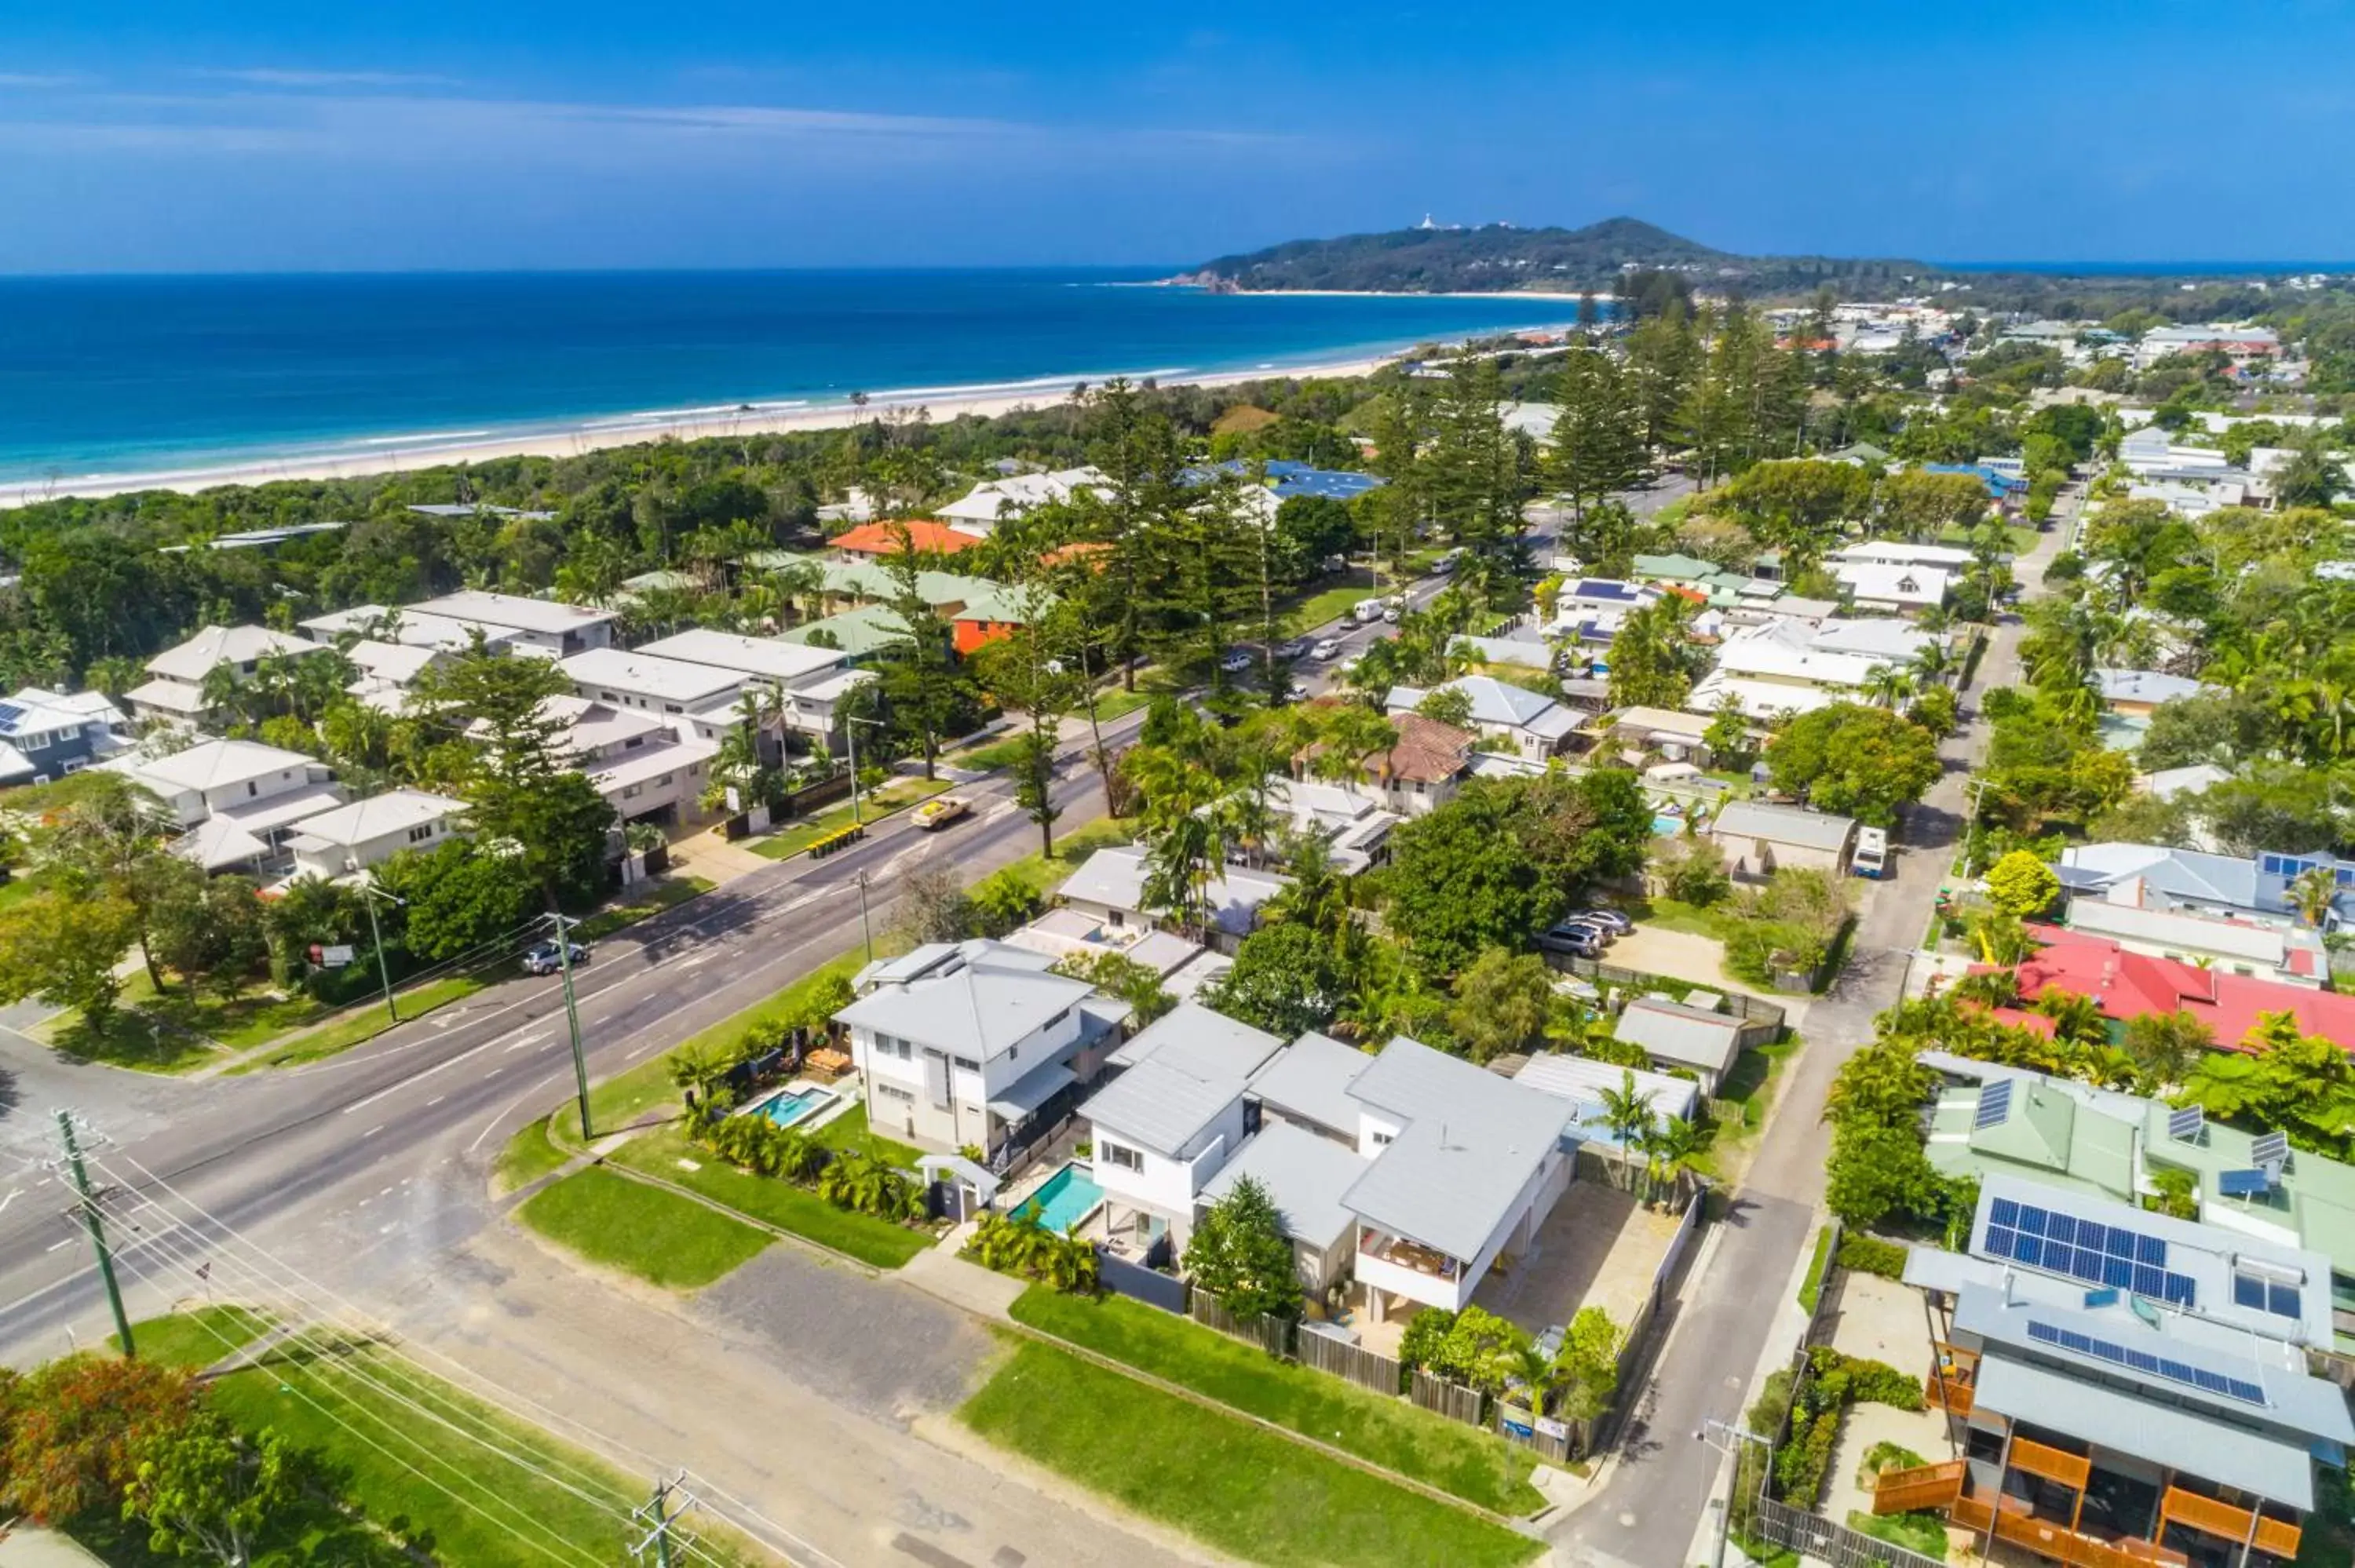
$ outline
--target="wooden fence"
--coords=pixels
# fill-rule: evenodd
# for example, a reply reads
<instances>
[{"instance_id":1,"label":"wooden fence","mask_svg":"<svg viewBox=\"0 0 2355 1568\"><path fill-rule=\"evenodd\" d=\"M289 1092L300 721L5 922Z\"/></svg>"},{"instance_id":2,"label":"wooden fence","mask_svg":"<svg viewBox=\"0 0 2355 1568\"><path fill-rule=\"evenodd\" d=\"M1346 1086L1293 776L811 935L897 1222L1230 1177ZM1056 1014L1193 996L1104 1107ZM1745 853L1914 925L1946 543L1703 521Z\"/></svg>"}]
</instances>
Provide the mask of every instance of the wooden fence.
<instances>
[{"instance_id":1,"label":"wooden fence","mask_svg":"<svg viewBox=\"0 0 2355 1568\"><path fill-rule=\"evenodd\" d=\"M1482 1425L1484 1396L1476 1390L1436 1376L1420 1368L1415 1368L1411 1382L1410 1395L1413 1404L1420 1408L1475 1426Z\"/></svg>"},{"instance_id":2,"label":"wooden fence","mask_svg":"<svg viewBox=\"0 0 2355 1568\"><path fill-rule=\"evenodd\" d=\"M1822 1517L1761 1496L1753 1501L1748 1525L1752 1532L1767 1542L1838 1568L1944 1568L1943 1562L1865 1534Z\"/></svg>"},{"instance_id":3,"label":"wooden fence","mask_svg":"<svg viewBox=\"0 0 2355 1568\"><path fill-rule=\"evenodd\" d=\"M1258 1347L1273 1357L1283 1358L1289 1356L1295 1326L1289 1319L1263 1317L1243 1318L1231 1312L1206 1292L1196 1290L1188 1292L1188 1312L1196 1322Z\"/></svg>"},{"instance_id":4,"label":"wooden fence","mask_svg":"<svg viewBox=\"0 0 2355 1568\"><path fill-rule=\"evenodd\" d=\"M1303 1329L1296 1336L1295 1342L1299 1361L1305 1366L1345 1379L1377 1393L1395 1397L1401 1391L1403 1372L1401 1361L1335 1337Z\"/></svg>"}]
</instances>

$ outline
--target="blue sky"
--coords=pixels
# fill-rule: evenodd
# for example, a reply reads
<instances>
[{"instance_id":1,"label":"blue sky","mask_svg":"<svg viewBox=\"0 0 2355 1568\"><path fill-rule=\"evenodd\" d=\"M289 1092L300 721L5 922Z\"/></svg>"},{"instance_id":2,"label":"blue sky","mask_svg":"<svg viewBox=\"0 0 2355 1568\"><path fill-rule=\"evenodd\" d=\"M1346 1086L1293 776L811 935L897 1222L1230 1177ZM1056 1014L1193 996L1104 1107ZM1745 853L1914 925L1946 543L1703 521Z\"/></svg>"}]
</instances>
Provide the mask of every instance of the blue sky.
<instances>
[{"instance_id":1,"label":"blue sky","mask_svg":"<svg viewBox=\"0 0 2355 1568\"><path fill-rule=\"evenodd\" d=\"M1291 237L1395 228L1418 219L1575 224L1625 212L1731 249L1989 259L2355 259L2354 19L2344 4L1845 4L1272 5L991 5L492 0L464 5L0 1L0 271L1188 262Z\"/></svg>"}]
</instances>

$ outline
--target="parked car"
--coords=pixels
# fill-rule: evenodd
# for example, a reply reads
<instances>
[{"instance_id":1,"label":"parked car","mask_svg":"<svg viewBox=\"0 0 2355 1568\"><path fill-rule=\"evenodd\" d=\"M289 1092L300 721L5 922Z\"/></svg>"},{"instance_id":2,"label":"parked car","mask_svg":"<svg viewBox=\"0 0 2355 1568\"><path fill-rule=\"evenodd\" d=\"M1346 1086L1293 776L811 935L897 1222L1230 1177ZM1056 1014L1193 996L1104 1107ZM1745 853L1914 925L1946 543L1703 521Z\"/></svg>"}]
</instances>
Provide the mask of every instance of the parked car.
<instances>
[{"instance_id":1,"label":"parked car","mask_svg":"<svg viewBox=\"0 0 2355 1568\"><path fill-rule=\"evenodd\" d=\"M1575 911L1564 918L1571 921L1597 925L1615 935L1625 935L1636 929L1636 922L1626 915L1616 910L1597 907Z\"/></svg>"},{"instance_id":2,"label":"parked car","mask_svg":"<svg viewBox=\"0 0 2355 1568\"><path fill-rule=\"evenodd\" d=\"M1603 944L1598 932L1593 927L1565 923L1550 927L1539 936L1538 945L1541 950L1593 959L1601 958Z\"/></svg>"},{"instance_id":3,"label":"parked car","mask_svg":"<svg viewBox=\"0 0 2355 1568\"><path fill-rule=\"evenodd\" d=\"M971 802L963 797L941 796L925 802L917 808L913 814L914 826L920 831L934 832L971 814Z\"/></svg>"},{"instance_id":4,"label":"parked car","mask_svg":"<svg viewBox=\"0 0 2355 1568\"><path fill-rule=\"evenodd\" d=\"M558 972L566 967L564 956L556 939L542 940L527 950L522 959L523 969L528 975L544 976ZM570 964L575 968L589 962L589 950L582 943L570 943Z\"/></svg>"},{"instance_id":5,"label":"parked car","mask_svg":"<svg viewBox=\"0 0 2355 1568\"><path fill-rule=\"evenodd\" d=\"M1608 946L1620 934L1616 930L1596 920L1573 916L1558 922L1554 929L1583 933L1599 945Z\"/></svg>"},{"instance_id":6,"label":"parked car","mask_svg":"<svg viewBox=\"0 0 2355 1568\"><path fill-rule=\"evenodd\" d=\"M1337 640L1328 638L1318 641L1310 651L1311 656L1318 662L1328 662L1337 657L1341 650L1341 643Z\"/></svg>"},{"instance_id":7,"label":"parked car","mask_svg":"<svg viewBox=\"0 0 2355 1568\"><path fill-rule=\"evenodd\" d=\"M1306 639L1294 638L1280 643L1275 650L1276 657L1282 660L1295 660L1303 656L1309 649L1310 645Z\"/></svg>"},{"instance_id":8,"label":"parked car","mask_svg":"<svg viewBox=\"0 0 2355 1568\"><path fill-rule=\"evenodd\" d=\"M1229 652L1220 662L1220 668L1227 673L1241 673L1249 670L1252 662L1252 653L1242 650Z\"/></svg>"}]
</instances>

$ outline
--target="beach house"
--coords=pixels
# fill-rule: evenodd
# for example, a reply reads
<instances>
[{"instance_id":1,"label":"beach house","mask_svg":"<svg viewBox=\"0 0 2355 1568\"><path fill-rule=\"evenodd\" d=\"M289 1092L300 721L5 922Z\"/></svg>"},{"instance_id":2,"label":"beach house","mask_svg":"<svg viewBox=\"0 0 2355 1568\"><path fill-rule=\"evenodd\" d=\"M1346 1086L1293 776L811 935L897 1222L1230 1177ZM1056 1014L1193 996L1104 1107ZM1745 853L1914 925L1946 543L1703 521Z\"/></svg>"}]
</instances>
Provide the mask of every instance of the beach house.
<instances>
[{"instance_id":1,"label":"beach house","mask_svg":"<svg viewBox=\"0 0 2355 1568\"><path fill-rule=\"evenodd\" d=\"M419 602L404 609L401 614L436 617L505 638L515 651L560 658L590 650L612 646L616 611L547 599L469 589Z\"/></svg>"},{"instance_id":2,"label":"beach house","mask_svg":"<svg viewBox=\"0 0 2355 1568\"><path fill-rule=\"evenodd\" d=\"M188 640L151 658L144 666L151 678L123 694L134 717L155 723L192 726L211 716L212 707L204 689L216 670L225 670L230 681L252 679L264 659L295 659L325 652L323 646L288 633L250 624L232 627L207 625Z\"/></svg>"},{"instance_id":3,"label":"beach house","mask_svg":"<svg viewBox=\"0 0 2355 1568\"><path fill-rule=\"evenodd\" d=\"M936 1151L977 1147L991 1154L1092 1078L1128 1014L1127 1005L1099 995L1087 982L1051 972L1052 957L997 942L979 939L955 944L925 944L900 957L871 963L853 980L858 999L834 1015L834 1022L847 1033L871 1127Z\"/></svg>"},{"instance_id":4,"label":"beach house","mask_svg":"<svg viewBox=\"0 0 2355 1568\"><path fill-rule=\"evenodd\" d=\"M1468 703L1466 725L1487 744L1527 760L1541 761L1561 752L1581 724L1580 715L1552 697L1485 675L1465 675L1428 689L1405 685L1392 686L1385 700L1385 711L1393 717L1415 711L1434 692L1460 692Z\"/></svg>"},{"instance_id":5,"label":"beach house","mask_svg":"<svg viewBox=\"0 0 2355 1568\"><path fill-rule=\"evenodd\" d=\"M773 702L782 728L800 734L821 750L831 751L842 732L844 705L853 692L875 679L870 672L851 669L846 652L773 638L740 636L698 627L652 641L634 651L638 656L666 660L725 673L738 678L741 692L764 692ZM698 724L699 738L718 738L719 726L708 736ZM733 721L743 720L740 706Z\"/></svg>"}]
</instances>

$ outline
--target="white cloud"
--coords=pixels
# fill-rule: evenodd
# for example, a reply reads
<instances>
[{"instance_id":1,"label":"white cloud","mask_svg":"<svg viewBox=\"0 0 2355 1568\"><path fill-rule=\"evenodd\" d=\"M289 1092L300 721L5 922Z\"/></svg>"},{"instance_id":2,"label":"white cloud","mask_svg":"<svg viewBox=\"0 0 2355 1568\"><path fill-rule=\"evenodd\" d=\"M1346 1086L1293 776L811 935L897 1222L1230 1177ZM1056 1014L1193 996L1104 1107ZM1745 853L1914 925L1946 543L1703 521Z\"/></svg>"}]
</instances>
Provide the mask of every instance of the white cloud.
<instances>
[{"instance_id":1,"label":"white cloud","mask_svg":"<svg viewBox=\"0 0 2355 1568\"><path fill-rule=\"evenodd\" d=\"M400 88L457 85L457 79L439 74L274 68L245 68L230 69L206 69L195 73L202 77L236 81L256 86L293 89L326 88Z\"/></svg>"},{"instance_id":2,"label":"white cloud","mask_svg":"<svg viewBox=\"0 0 2355 1568\"><path fill-rule=\"evenodd\" d=\"M0 71L0 90L37 90L66 88L82 84L87 79L69 74L53 74Z\"/></svg>"}]
</instances>

